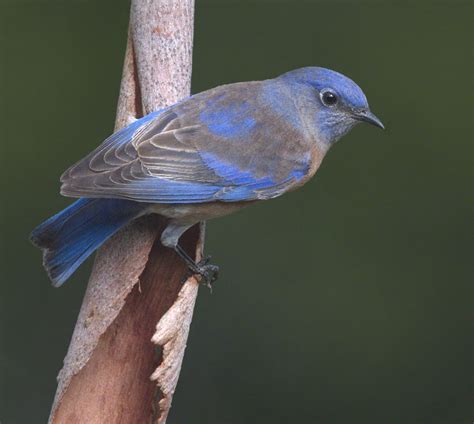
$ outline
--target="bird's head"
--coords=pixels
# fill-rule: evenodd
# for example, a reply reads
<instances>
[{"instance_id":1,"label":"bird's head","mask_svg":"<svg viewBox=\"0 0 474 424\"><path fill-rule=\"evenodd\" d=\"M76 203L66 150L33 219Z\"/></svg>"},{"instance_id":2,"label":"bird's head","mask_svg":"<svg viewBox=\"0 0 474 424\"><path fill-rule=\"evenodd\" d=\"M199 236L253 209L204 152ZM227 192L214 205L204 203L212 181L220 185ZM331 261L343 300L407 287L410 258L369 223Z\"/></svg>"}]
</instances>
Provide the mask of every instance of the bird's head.
<instances>
[{"instance_id":1,"label":"bird's head","mask_svg":"<svg viewBox=\"0 0 474 424\"><path fill-rule=\"evenodd\" d=\"M315 127L319 140L328 145L333 144L359 122L366 122L384 129L382 122L371 112L365 95L359 86L349 78L337 72L328 69L317 67L307 67L285 73L281 77L291 88L299 99L298 103L304 107L304 114L308 117Z\"/></svg>"}]
</instances>

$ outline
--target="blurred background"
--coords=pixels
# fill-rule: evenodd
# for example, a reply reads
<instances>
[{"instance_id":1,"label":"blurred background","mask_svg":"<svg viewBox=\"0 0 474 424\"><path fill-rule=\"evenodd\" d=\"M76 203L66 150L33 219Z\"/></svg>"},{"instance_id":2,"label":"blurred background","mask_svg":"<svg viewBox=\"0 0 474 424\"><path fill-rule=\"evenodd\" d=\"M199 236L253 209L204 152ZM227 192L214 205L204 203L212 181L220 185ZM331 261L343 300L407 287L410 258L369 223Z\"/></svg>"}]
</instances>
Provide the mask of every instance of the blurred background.
<instances>
[{"instance_id":1,"label":"blurred background","mask_svg":"<svg viewBox=\"0 0 474 424\"><path fill-rule=\"evenodd\" d=\"M223 83L268 78L300 66L321 65L349 75L365 90L374 112L386 123L386 132L361 125L332 149L313 181L299 191L208 224L206 249L223 271L212 295L202 288L197 304L185 360L169 423L241 424L262 423L468 424L472 422L471 279L472 237L472 2L455 1L259 1L225 2L196 1L193 91L198 92ZM4 1L0 1L0 183L2 192L0 211L0 420L1 424L46 423L56 386L56 376L66 352L91 267L91 260L61 289L53 289L41 265L41 253L29 244L28 234L35 225L71 202L58 194L60 173L112 133L127 31L129 4L128 0L68 0Z\"/></svg>"}]
</instances>

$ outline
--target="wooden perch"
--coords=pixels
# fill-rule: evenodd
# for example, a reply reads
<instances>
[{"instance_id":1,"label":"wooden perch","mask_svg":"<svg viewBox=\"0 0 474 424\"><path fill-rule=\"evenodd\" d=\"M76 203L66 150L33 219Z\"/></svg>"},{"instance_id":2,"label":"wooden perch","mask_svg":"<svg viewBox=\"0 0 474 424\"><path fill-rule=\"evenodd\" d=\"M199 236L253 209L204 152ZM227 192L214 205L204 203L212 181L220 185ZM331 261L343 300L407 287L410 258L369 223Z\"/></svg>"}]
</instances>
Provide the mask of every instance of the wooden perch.
<instances>
[{"instance_id":1,"label":"wooden perch","mask_svg":"<svg viewBox=\"0 0 474 424\"><path fill-rule=\"evenodd\" d=\"M190 277L183 286L182 279L187 271L183 262L173 251L160 245L159 238L164 223L156 216L148 216L135 221L112 238L98 252L70 345L58 378L58 387L48 422L55 424L66 423L109 424L165 423L179 375L198 289L197 281ZM173 103L190 94L194 5L193 0L174 2L163 0L132 0L128 40L116 121L116 129L126 126L135 119ZM187 252L195 252L198 260L202 254L204 227L190 229L182 240Z\"/></svg>"}]
</instances>

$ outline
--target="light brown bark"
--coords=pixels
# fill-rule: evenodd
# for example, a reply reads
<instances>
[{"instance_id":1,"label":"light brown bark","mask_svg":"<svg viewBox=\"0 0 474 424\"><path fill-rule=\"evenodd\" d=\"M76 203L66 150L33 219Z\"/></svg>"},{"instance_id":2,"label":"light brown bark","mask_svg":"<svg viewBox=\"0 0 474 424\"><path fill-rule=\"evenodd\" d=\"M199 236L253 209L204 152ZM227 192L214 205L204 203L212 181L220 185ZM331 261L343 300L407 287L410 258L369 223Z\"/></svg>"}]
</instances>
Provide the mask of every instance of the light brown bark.
<instances>
[{"instance_id":1,"label":"light brown bark","mask_svg":"<svg viewBox=\"0 0 474 424\"><path fill-rule=\"evenodd\" d=\"M159 236L164 224L157 216L149 216L132 223L108 241L98 253L64 364L58 376L58 388L49 419L49 423L102 423L165 423L179 375L198 287L196 280L190 277L183 286L182 279L186 274L186 267L174 252L160 245ZM190 93L194 0L184 0L179 2L160 0L132 0L130 26L116 121L117 130L140 116L174 103ZM183 247L200 257L203 245L203 227L196 226L183 237Z\"/></svg>"}]
</instances>

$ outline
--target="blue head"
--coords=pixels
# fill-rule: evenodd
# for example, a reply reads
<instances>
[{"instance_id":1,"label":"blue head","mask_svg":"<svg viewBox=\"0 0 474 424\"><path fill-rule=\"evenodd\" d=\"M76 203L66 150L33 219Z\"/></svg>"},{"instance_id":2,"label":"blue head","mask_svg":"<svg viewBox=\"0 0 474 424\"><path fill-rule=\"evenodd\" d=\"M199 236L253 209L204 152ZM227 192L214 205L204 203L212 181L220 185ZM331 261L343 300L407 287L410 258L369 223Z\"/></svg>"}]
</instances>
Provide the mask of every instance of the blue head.
<instances>
[{"instance_id":1,"label":"blue head","mask_svg":"<svg viewBox=\"0 0 474 424\"><path fill-rule=\"evenodd\" d=\"M285 73L279 77L289 85L297 103L304 109L303 114L309 119L309 123L316 126L317 138L329 146L335 142L361 121L375 125L383 129L383 124L370 110L366 97L360 87L350 79L339 73L328 69L316 67L306 67Z\"/></svg>"}]
</instances>

